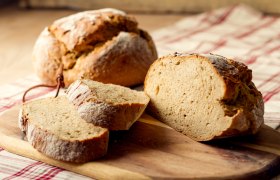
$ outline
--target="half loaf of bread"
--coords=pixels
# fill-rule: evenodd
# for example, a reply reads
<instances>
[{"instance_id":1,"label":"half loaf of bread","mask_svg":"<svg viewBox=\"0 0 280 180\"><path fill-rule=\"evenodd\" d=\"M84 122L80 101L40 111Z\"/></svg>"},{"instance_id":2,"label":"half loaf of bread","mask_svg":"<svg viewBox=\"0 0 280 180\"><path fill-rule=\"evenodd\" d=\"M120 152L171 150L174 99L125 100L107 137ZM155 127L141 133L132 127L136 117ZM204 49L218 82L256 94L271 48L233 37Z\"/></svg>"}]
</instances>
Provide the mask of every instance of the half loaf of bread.
<instances>
[{"instance_id":1,"label":"half loaf of bread","mask_svg":"<svg viewBox=\"0 0 280 180\"><path fill-rule=\"evenodd\" d=\"M51 85L55 85L57 76L60 68L62 64L64 68L63 72L65 85L68 86L73 82L81 77L107 83L117 84L125 86L131 86L143 83L144 79L149 67L157 58L157 54L155 46L151 37L146 31L138 28L136 19L119 10L106 8L106 9L95 10L80 12L57 20L43 30L39 36L34 46L33 55L34 66L36 73L44 83Z\"/></svg>"},{"instance_id":2,"label":"half loaf of bread","mask_svg":"<svg viewBox=\"0 0 280 180\"><path fill-rule=\"evenodd\" d=\"M74 104L77 109L79 115L88 122L98 126L104 127L110 130L128 130L135 121L141 116L145 109L149 101L149 97L143 92L138 91L117 85L109 84L105 84L98 82L90 80L78 80L71 84L67 91L67 95L69 100Z\"/></svg>"},{"instance_id":3,"label":"half loaf of bread","mask_svg":"<svg viewBox=\"0 0 280 180\"><path fill-rule=\"evenodd\" d=\"M245 65L236 61L217 55L210 54L206 55L191 54L193 55L175 53L174 55L168 55L157 60L150 68L145 80L144 90L151 99L149 106L150 112L159 119L170 126L197 141L205 141L217 138L233 136L244 134L256 133L263 123L264 105L261 94L256 88L252 81L252 71Z\"/></svg>"},{"instance_id":4,"label":"half loaf of bread","mask_svg":"<svg viewBox=\"0 0 280 180\"><path fill-rule=\"evenodd\" d=\"M87 162L105 155L107 151L109 132L107 129L95 126L94 125L83 120L78 114L74 107L64 95L56 98L47 98L31 101L23 104L22 109L19 115L19 125L22 131L26 132L26 136L29 143L40 152L52 158L59 160L78 163Z\"/></svg>"}]
</instances>

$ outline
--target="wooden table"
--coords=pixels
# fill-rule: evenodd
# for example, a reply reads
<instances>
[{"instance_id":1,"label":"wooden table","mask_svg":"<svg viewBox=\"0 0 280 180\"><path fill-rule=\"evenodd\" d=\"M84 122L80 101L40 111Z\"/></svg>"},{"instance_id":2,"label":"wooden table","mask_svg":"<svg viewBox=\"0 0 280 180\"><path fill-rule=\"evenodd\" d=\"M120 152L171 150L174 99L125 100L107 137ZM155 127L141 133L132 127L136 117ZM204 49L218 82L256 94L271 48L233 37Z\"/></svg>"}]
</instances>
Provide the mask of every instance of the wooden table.
<instances>
[{"instance_id":1,"label":"wooden table","mask_svg":"<svg viewBox=\"0 0 280 180\"><path fill-rule=\"evenodd\" d=\"M33 72L31 55L33 46L37 37L44 27L51 24L55 19L78 12L74 10L41 10L31 10L19 9L15 6L4 7L0 8L0 41L1 39L0 48L0 85L11 82L19 78L32 73ZM182 18L187 16L187 14L176 15L164 14L132 14L137 18L140 27L151 32L157 29L165 26L170 25L175 22Z\"/></svg>"},{"instance_id":2,"label":"wooden table","mask_svg":"<svg viewBox=\"0 0 280 180\"><path fill-rule=\"evenodd\" d=\"M50 25L55 19L78 12L74 10L58 10L34 9L30 10L20 9L15 6L10 6L8 7L2 7L0 10L0 64L0 85L11 82L19 78L29 74L33 72L32 61L31 57L32 51L33 46L37 37L44 27ZM147 14L132 14L137 18L140 27L150 32L159 28L169 25L186 16L187 15L179 15L159 14L155 15Z\"/></svg>"}]
</instances>

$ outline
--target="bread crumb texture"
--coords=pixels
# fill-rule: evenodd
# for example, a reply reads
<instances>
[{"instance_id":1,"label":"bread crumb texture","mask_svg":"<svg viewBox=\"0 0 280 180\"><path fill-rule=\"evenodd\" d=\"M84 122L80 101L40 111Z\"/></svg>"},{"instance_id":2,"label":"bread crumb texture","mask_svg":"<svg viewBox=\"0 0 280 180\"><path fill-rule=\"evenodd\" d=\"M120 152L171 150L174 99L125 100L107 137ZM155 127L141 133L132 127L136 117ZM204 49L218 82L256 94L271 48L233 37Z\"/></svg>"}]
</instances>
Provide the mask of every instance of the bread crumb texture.
<instances>
[{"instance_id":1,"label":"bread crumb texture","mask_svg":"<svg viewBox=\"0 0 280 180\"><path fill-rule=\"evenodd\" d=\"M252 80L252 71L245 65L241 63L218 55L210 54L187 54L175 53L174 55L170 55L160 58L152 64L146 76L144 90L151 99L148 108L150 113L160 120L177 130L197 141L205 141L213 139L248 134L255 134L263 123L264 105L261 94L256 88Z\"/></svg>"},{"instance_id":2,"label":"bread crumb texture","mask_svg":"<svg viewBox=\"0 0 280 180\"><path fill-rule=\"evenodd\" d=\"M25 127L21 130L25 130L27 135L27 139L35 149L55 159L73 162L84 162L101 157L105 154L107 150L109 133L107 129L99 127L87 122L80 117L74 107L64 95L56 98L46 98L28 102L23 105L21 113L21 119L24 118L27 120L27 124L21 124L20 127Z\"/></svg>"}]
</instances>

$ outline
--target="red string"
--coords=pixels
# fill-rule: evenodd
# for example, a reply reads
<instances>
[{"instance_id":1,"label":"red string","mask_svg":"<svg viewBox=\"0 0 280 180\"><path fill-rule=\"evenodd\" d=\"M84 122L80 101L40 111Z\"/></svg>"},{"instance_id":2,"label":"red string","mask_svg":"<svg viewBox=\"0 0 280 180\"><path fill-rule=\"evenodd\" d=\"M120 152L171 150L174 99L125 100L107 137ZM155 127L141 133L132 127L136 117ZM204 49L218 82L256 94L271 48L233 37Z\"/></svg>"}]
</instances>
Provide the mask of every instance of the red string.
<instances>
[{"instance_id":1,"label":"red string","mask_svg":"<svg viewBox=\"0 0 280 180\"><path fill-rule=\"evenodd\" d=\"M33 89L40 87L54 88L58 89L57 90L55 97L55 99L58 95L60 90L60 88L64 88L65 87L63 73L63 64L62 66L61 64L60 69L57 79L56 78L57 84L55 85L51 85L41 84L33 86L27 89L24 93L22 98L22 102L24 103L26 102L26 98L25 98L28 92L32 90Z\"/></svg>"}]
</instances>

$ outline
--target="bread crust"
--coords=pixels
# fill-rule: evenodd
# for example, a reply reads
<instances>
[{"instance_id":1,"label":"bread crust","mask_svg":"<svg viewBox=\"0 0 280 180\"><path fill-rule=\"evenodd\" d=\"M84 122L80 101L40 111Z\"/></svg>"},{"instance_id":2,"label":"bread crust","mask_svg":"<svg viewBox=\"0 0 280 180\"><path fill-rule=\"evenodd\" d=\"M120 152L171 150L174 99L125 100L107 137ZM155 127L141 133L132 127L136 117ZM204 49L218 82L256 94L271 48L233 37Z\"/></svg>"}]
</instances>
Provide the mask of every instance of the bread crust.
<instances>
[{"instance_id":1,"label":"bread crust","mask_svg":"<svg viewBox=\"0 0 280 180\"><path fill-rule=\"evenodd\" d=\"M170 55L160 58L153 63L150 68L147 74L144 84L144 89L148 96L147 88L148 84L147 83L150 75L154 69L160 66L165 59L178 60L184 61L190 59L196 59L202 61L206 61L210 63L215 73L217 74L224 85L224 91L222 97L219 101L225 112L225 116L231 117L231 123L229 127L223 131L215 134L205 139L194 139L200 141L205 141L213 139L233 136L247 134L255 134L259 129L264 122L263 116L264 112L264 105L261 93L257 89L252 81L252 71L245 65L241 63L218 55L210 54L205 55L203 54L187 54L175 53L174 55ZM157 111L162 111L156 107L153 103L152 97L149 105L148 109L153 115L160 119L165 118L159 116Z\"/></svg>"},{"instance_id":2,"label":"bread crust","mask_svg":"<svg viewBox=\"0 0 280 180\"><path fill-rule=\"evenodd\" d=\"M63 161L78 163L83 163L99 158L103 156L107 153L107 149L109 136L109 132L107 131L101 135L93 139L89 139L82 141L76 140L72 141L61 139L51 133L36 126L28 122L27 129L27 139L30 144L36 149L46 155L55 159Z\"/></svg>"},{"instance_id":3,"label":"bread crust","mask_svg":"<svg viewBox=\"0 0 280 180\"><path fill-rule=\"evenodd\" d=\"M95 11L87 11L75 14L58 20L48 27L45 28L36 41L33 51L33 56L34 66L36 73L41 79L45 83L52 85L56 84L56 78L61 64L65 65L63 73L65 78L65 83L67 87L76 80L82 77L106 83L111 83L126 86L131 86L143 83L147 70L154 60L158 58L155 46L151 37L148 33L138 28L136 20L132 17L128 16L124 12L112 9L102 9Z\"/></svg>"},{"instance_id":4,"label":"bread crust","mask_svg":"<svg viewBox=\"0 0 280 180\"><path fill-rule=\"evenodd\" d=\"M82 80L77 80L69 87L67 91L67 96L71 103L72 102L77 109L80 116L88 122L101 127L107 128L110 130L128 130L135 121L141 116L145 109L150 99L147 97L146 103L116 103L108 99L106 101L99 99L92 94L94 94L88 85ZM106 86L105 84L102 86Z\"/></svg>"},{"instance_id":5,"label":"bread crust","mask_svg":"<svg viewBox=\"0 0 280 180\"><path fill-rule=\"evenodd\" d=\"M107 130L100 134L100 135L93 138L81 140L75 140L65 139L61 138L45 129L33 123L28 118L28 112L25 112L24 108L20 110L19 117L19 126L21 130L26 134L27 141L37 150L42 153L52 158L63 161L77 163L84 163L104 156L107 152L109 137L109 131Z\"/></svg>"}]
</instances>

